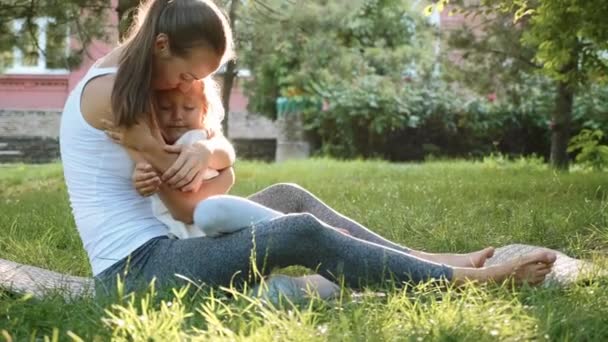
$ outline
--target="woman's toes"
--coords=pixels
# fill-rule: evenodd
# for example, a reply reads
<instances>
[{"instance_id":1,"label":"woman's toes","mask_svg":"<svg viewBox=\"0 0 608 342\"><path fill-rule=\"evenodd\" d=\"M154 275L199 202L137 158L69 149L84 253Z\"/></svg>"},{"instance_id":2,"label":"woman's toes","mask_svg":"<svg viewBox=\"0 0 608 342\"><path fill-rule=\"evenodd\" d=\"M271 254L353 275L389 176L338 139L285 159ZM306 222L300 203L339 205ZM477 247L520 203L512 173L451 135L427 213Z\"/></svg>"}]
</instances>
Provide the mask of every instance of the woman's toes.
<instances>
[{"instance_id":1,"label":"woman's toes","mask_svg":"<svg viewBox=\"0 0 608 342\"><path fill-rule=\"evenodd\" d=\"M493 257L495 252L495 248L493 247L488 247L484 249L486 258L491 258Z\"/></svg>"},{"instance_id":2,"label":"woman's toes","mask_svg":"<svg viewBox=\"0 0 608 342\"><path fill-rule=\"evenodd\" d=\"M551 265L555 262L556 258L556 257L555 253L548 252L542 251L537 251L539 252L534 252L529 254L525 256L521 259L521 264L523 265L533 263L541 263L547 265Z\"/></svg>"},{"instance_id":3,"label":"woman's toes","mask_svg":"<svg viewBox=\"0 0 608 342\"><path fill-rule=\"evenodd\" d=\"M550 273L551 272L551 268L545 267L546 268L541 268L537 270L537 274L544 276Z\"/></svg>"},{"instance_id":4,"label":"woman's toes","mask_svg":"<svg viewBox=\"0 0 608 342\"><path fill-rule=\"evenodd\" d=\"M538 257L538 262L545 263L543 264L551 265L555 262L557 257L555 253L551 252L540 252L539 259Z\"/></svg>"}]
</instances>

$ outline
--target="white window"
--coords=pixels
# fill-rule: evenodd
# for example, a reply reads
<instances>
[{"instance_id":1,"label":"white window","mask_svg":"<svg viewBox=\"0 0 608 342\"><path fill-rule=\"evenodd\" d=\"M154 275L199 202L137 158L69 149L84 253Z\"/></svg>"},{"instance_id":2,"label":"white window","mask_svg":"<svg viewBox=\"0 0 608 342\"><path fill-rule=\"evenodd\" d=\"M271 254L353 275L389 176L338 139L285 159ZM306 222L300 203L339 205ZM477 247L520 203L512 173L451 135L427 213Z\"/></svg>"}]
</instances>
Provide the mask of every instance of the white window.
<instances>
[{"instance_id":1,"label":"white window","mask_svg":"<svg viewBox=\"0 0 608 342\"><path fill-rule=\"evenodd\" d=\"M69 72L67 66L67 59L69 51L69 40L67 27L64 25L56 24L55 20L51 18L43 17L34 20L35 25L28 27L23 19L16 19L11 22L13 31L17 37L16 43L11 50L0 52L1 63L4 67L3 73L10 74L65 74Z\"/></svg>"}]
</instances>

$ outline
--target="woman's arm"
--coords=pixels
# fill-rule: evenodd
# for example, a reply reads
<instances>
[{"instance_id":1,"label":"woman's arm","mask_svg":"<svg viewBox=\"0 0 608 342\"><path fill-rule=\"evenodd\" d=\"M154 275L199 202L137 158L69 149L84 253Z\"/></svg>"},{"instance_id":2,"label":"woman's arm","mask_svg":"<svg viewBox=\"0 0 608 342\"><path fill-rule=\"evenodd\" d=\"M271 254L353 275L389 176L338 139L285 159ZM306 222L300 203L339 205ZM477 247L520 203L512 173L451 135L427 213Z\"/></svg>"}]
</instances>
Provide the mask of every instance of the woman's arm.
<instances>
[{"instance_id":1,"label":"woman's arm","mask_svg":"<svg viewBox=\"0 0 608 342\"><path fill-rule=\"evenodd\" d=\"M185 222L192 222L192 215L196 204L201 200L209 196L226 193L234 183L234 173L231 167L220 172L219 176L206 183L196 191L188 193L162 186L160 190L160 196L172 215L178 220ZM113 122L110 102L112 86L113 88L114 75L108 75L92 79L84 89L81 104L81 110L85 121L95 128L106 131L108 127L104 122ZM140 128L148 129L142 133L145 139L140 140L146 147L146 152L143 154L130 148L125 147L133 162L139 162L146 161L153 165L156 169L165 171L177 160L178 156L163 150L164 143L159 142L153 135L146 123L139 123ZM150 142L150 136L154 142Z\"/></svg>"},{"instance_id":2,"label":"woman's arm","mask_svg":"<svg viewBox=\"0 0 608 342\"><path fill-rule=\"evenodd\" d=\"M122 145L137 151L158 171L163 174L162 179L166 184L174 188L190 191L198 189L202 181L204 170L210 167L219 171L233 165L235 154L233 147L223 135L219 134L208 140L202 140L191 144L171 146L165 144L163 140L154 134L147 123L138 123L129 128L116 127L111 120L103 120L106 132L113 140Z\"/></svg>"},{"instance_id":3,"label":"woman's arm","mask_svg":"<svg viewBox=\"0 0 608 342\"><path fill-rule=\"evenodd\" d=\"M218 176L208 181L204 181L198 192L183 192L178 190L174 190L163 184L160 188L159 196L174 218L187 224L193 223L193 214L197 204L201 201L211 196L223 194L227 193L233 185L235 180L234 168L230 167L221 171Z\"/></svg>"},{"instance_id":4,"label":"woman's arm","mask_svg":"<svg viewBox=\"0 0 608 342\"><path fill-rule=\"evenodd\" d=\"M235 180L234 170L230 167L222 170L218 176L208 181L203 182L198 191L189 192L185 192L171 188L165 184L161 184L158 194L161 199L171 214L173 218L188 224L193 223L193 214L197 204L206 198L215 195L224 194L228 192L233 185ZM146 161L144 155L137 151L127 148L127 152L135 162L142 162Z\"/></svg>"},{"instance_id":5,"label":"woman's arm","mask_svg":"<svg viewBox=\"0 0 608 342\"><path fill-rule=\"evenodd\" d=\"M137 149L146 160L156 169L163 174L163 180L170 180L174 176L179 176L180 179L185 177L188 170L184 165L189 157L203 156L208 155L208 167L217 170L222 170L232 166L235 159L235 153L234 149L228 140L222 135L217 135L208 140L202 140L190 145L183 145L177 146L167 145L155 139L143 142ZM181 156L184 162L178 161ZM181 153L179 158L177 153Z\"/></svg>"}]
</instances>

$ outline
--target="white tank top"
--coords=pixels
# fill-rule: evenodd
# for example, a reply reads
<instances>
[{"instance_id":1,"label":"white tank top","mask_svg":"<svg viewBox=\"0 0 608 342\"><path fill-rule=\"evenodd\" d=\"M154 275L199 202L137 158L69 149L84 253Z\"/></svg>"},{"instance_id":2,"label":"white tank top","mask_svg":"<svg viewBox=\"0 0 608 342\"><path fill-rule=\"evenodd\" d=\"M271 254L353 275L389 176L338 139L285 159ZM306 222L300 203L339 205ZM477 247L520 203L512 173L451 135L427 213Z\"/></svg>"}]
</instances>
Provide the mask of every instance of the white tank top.
<instances>
[{"instance_id":1,"label":"white tank top","mask_svg":"<svg viewBox=\"0 0 608 342\"><path fill-rule=\"evenodd\" d=\"M152 213L150 198L140 196L133 187L131 180L134 163L123 147L112 142L103 131L96 129L86 122L82 114L80 105L83 88L92 78L116 72L116 68L102 68L92 67L69 95L63 111L60 130L60 151L68 193L75 222L91 264L93 275L97 275L132 252L147 241L155 237L167 234L167 229Z\"/></svg>"}]
</instances>

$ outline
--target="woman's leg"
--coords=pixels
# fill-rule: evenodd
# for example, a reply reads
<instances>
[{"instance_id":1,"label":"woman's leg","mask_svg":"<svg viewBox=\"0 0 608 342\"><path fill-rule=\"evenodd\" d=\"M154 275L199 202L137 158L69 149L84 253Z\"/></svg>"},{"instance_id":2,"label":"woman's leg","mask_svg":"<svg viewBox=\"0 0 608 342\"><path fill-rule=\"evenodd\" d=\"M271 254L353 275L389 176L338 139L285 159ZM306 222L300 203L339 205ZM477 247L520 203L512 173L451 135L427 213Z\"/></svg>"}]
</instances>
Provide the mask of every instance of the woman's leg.
<instances>
[{"instance_id":1,"label":"woman's leg","mask_svg":"<svg viewBox=\"0 0 608 342\"><path fill-rule=\"evenodd\" d=\"M413 250L395 243L373 232L357 222L341 214L330 207L310 192L296 184L286 183L278 183L249 196L250 200L282 213L301 213L306 212L310 213L331 226L345 229L354 237L403 252L412 254L420 258L459 267L482 267L487 259L493 255L494 248L487 248L476 252L465 254L434 254Z\"/></svg>"},{"instance_id":2,"label":"woman's leg","mask_svg":"<svg viewBox=\"0 0 608 342\"><path fill-rule=\"evenodd\" d=\"M208 198L200 202L196 207L194 213L194 223L206 236L215 237L224 234L229 234L264 221L284 215L281 213L244 198L228 195L216 195Z\"/></svg>"},{"instance_id":3,"label":"woman's leg","mask_svg":"<svg viewBox=\"0 0 608 342\"><path fill-rule=\"evenodd\" d=\"M140 261L135 263L126 280L127 285L149 282L155 277L161 286L179 284L178 274L189 279L214 285L225 285L254 281L252 264L264 275L276 267L300 265L313 269L328 279L336 280L342 275L347 286L357 288L367 284L378 284L388 279L393 279L398 282L419 282L443 278L460 283L466 280L502 280L513 274L520 281L529 279L534 282L544 279L552 264L550 253L546 252L526 256L510 263L481 269L467 268L454 268L424 260L408 254L355 238L328 228L325 224L311 214L294 214L283 216L219 238L196 238L180 240L156 240L146 254L138 257Z\"/></svg>"},{"instance_id":4,"label":"woman's leg","mask_svg":"<svg viewBox=\"0 0 608 342\"><path fill-rule=\"evenodd\" d=\"M272 209L286 214L295 213L310 213L322 221L334 227L345 229L354 237L407 253L411 250L384 238L368 229L359 223L341 214L330 207L313 194L298 185L290 183L279 183L266 188L248 197L250 200Z\"/></svg>"},{"instance_id":5,"label":"woman's leg","mask_svg":"<svg viewBox=\"0 0 608 342\"><path fill-rule=\"evenodd\" d=\"M181 282L175 273L192 280L214 285L240 284L254 281L252 265L256 266L261 275L267 275L273 268L299 265L312 269L326 278L335 281L342 275L347 286L357 288L366 284L377 284L390 278L391 273L398 282L407 281L419 282L430 279L451 278L452 268L447 266L429 262L407 254L358 239L331 229L312 215L308 214L293 214L276 218L231 234L224 235L218 238L195 238L179 240L167 239L159 240L139 265L132 264L130 283L146 283L155 278L162 285L170 285Z\"/></svg>"},{"instance_id":6,"label":"woman's leg","mask_svg":"<svg viewBox=\"0 0 608 342\"><path fill-rule=\"evenodd\" d=\"M245 198L228 195L216 195L208 198L200 202L195 209L194 216L194 223L207 237L215 237L225 234L229 234L274 218L285 215L284 214L261 205ZM267 287L262 291L263 295L278 301L279 293L293 300L299 300L307 297L307 291L309 290L315 293L322 299L328 299L337 295L339 288L336 284L319 275L309 275L296 278L283 275L273 275L266 281ZM254 292L259 292L259 289Z\"/></svg>"}]
</instances>

